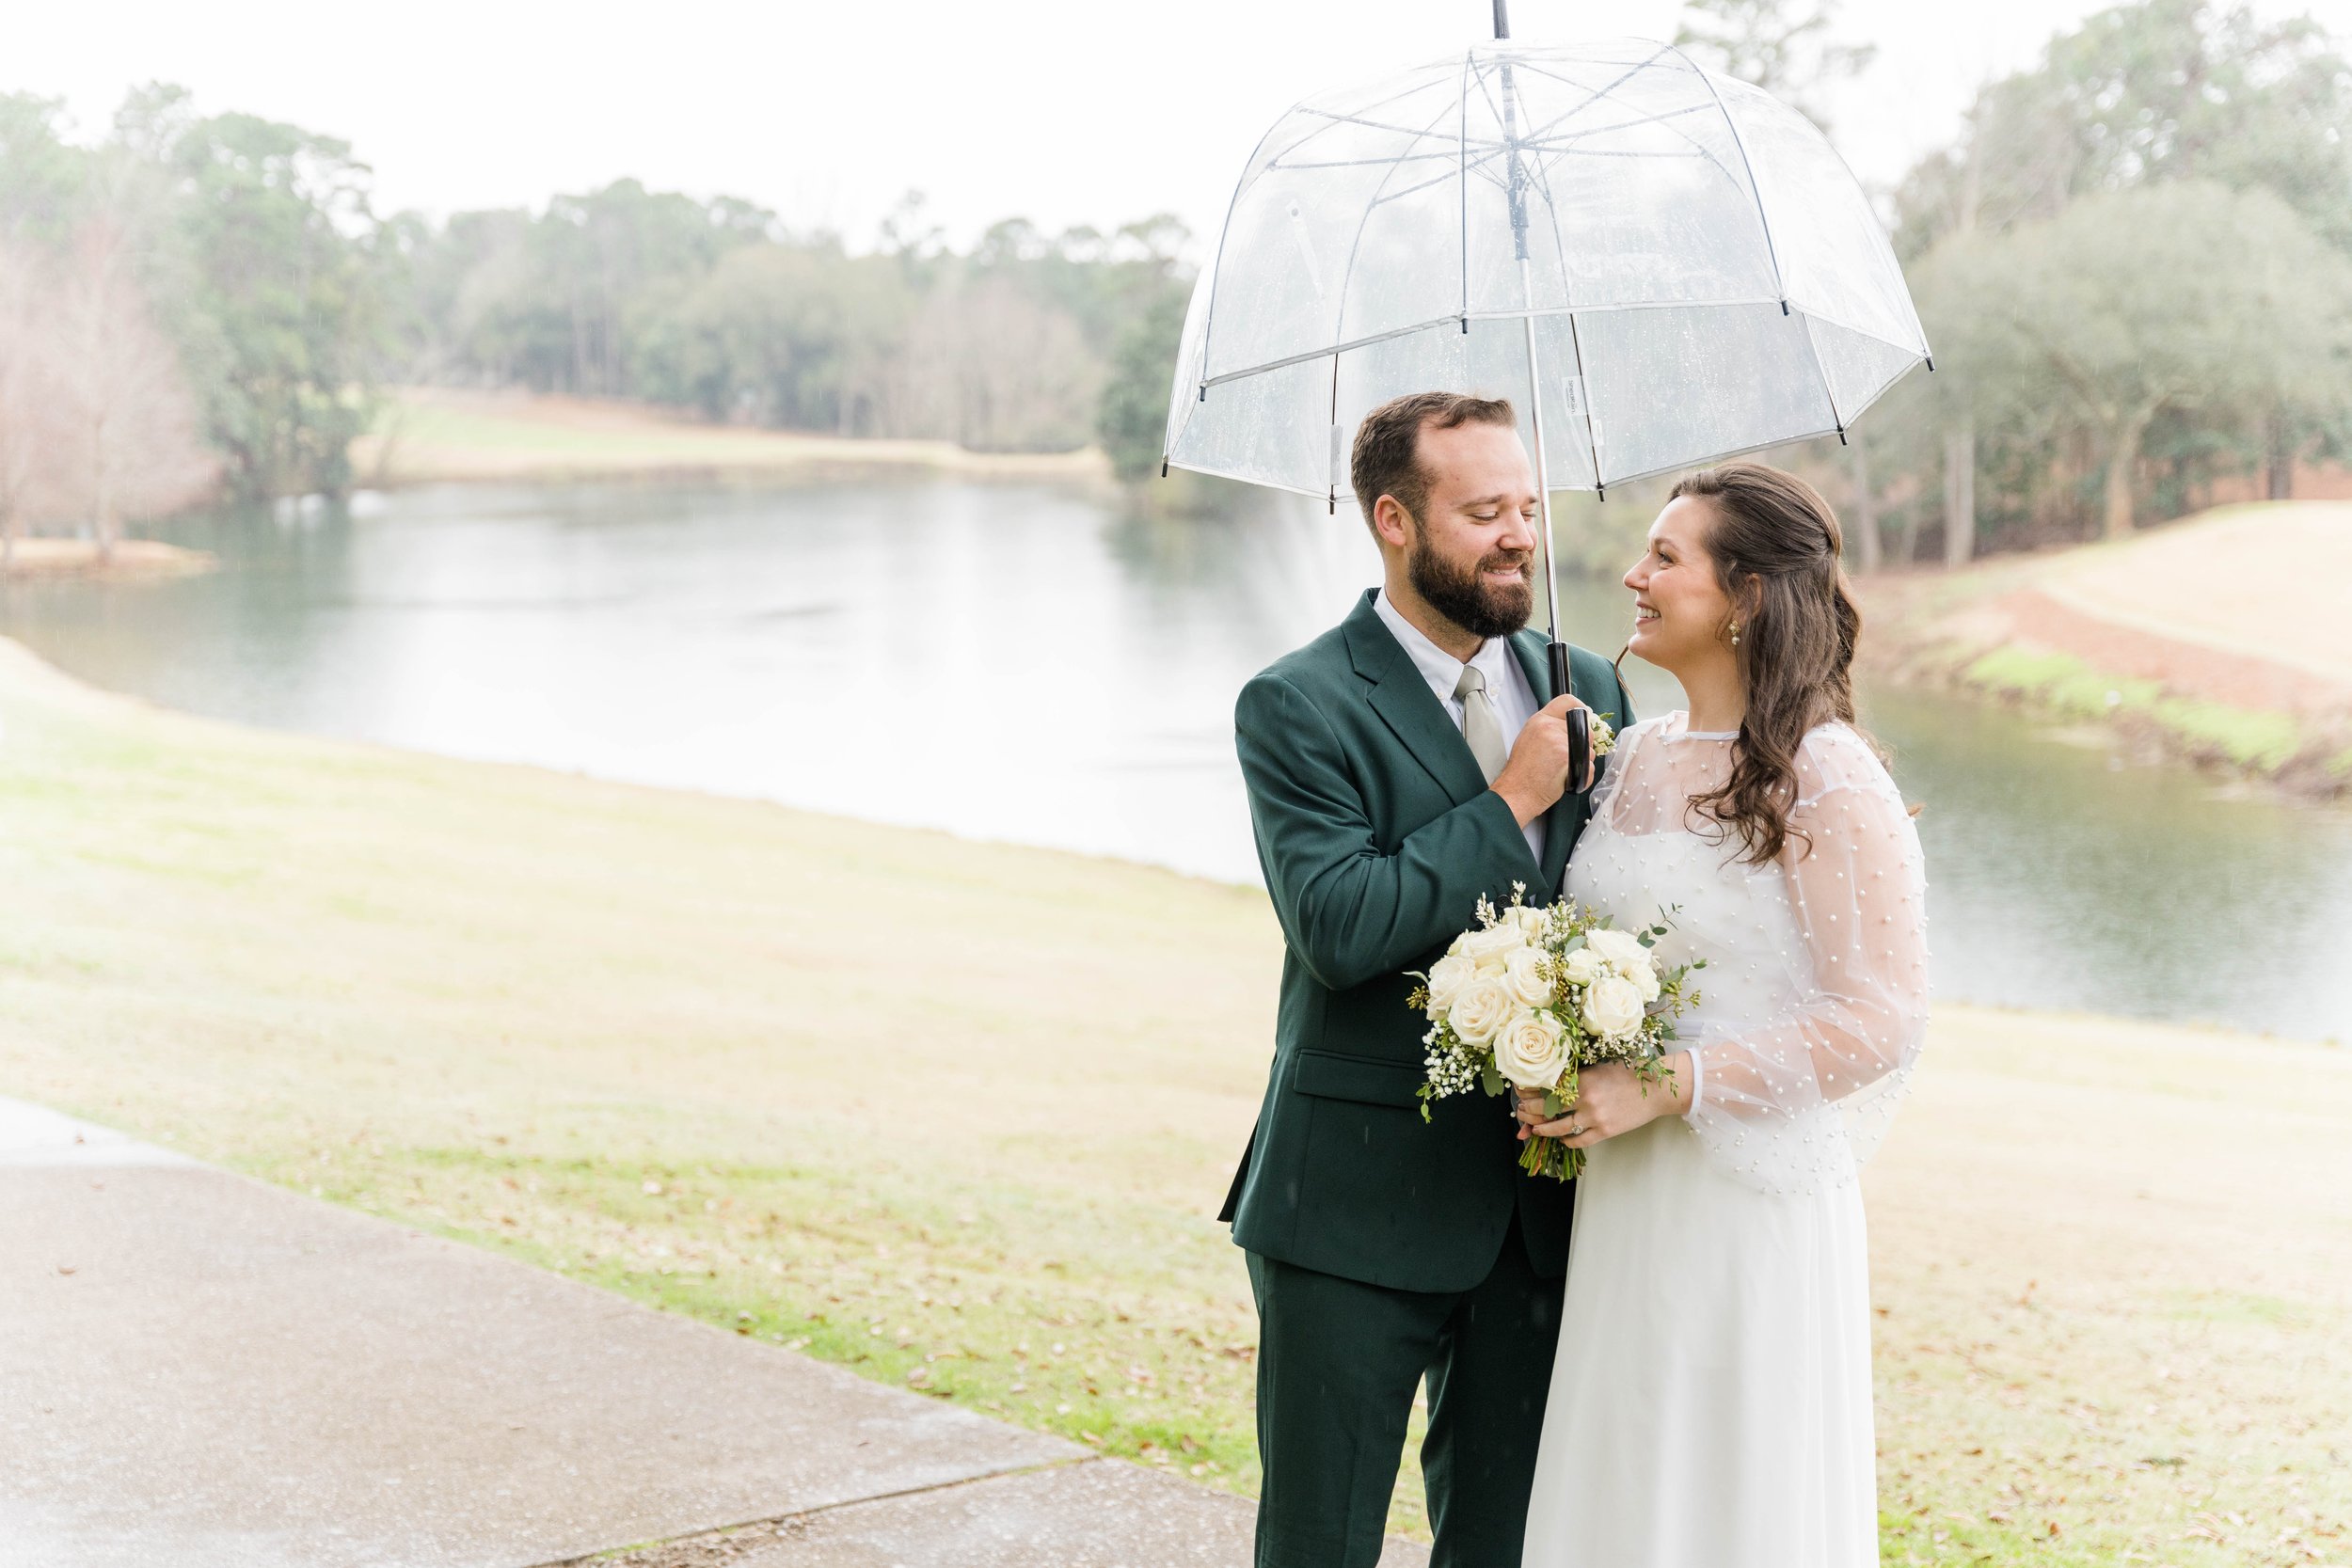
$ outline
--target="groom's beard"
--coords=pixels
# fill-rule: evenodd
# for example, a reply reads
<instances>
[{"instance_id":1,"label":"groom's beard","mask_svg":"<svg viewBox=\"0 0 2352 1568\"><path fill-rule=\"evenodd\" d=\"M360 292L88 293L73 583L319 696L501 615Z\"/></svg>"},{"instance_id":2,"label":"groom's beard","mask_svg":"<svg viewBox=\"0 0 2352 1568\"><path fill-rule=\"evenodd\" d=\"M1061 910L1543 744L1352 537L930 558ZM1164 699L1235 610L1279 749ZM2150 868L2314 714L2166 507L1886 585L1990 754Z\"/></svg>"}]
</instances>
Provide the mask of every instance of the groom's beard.
<instances>
[{"instance_id":1,"label":"groom's beard","mask_svg":"<svg viewBox=\"0 0 2352 1568\"><path fill-rule=\"evenodd\" d=\"M1418 531L1406 561L1408 580L1426 603L1464 630L1484 639L1509 637L1527 626L1534 599L1528 573L1533 558L1515 560L1511 552L1491 552L1468 571L1442 557L1431 546L1425 534ZM1515 566L1520 574L1515 584L1500 588L1489 586L1480 575L1486 571Z\"/></svg>"}]
</instances>

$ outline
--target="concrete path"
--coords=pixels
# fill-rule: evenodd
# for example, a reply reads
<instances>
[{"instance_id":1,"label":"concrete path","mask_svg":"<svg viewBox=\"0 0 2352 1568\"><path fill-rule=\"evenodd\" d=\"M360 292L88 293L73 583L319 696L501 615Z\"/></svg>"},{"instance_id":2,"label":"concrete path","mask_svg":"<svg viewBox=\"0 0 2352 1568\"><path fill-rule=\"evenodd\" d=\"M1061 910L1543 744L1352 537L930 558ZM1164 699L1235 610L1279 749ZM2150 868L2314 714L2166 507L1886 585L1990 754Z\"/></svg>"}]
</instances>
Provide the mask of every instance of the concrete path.
<instances>
[{"instance_id":1,"label":"concrete path","mask_svg":"<svg viewBox=\"0 0 2352 1568\"><path fill-rule=\"evenodd\" d=\"M1059 1568L1237 1568L1249 1560L1251 1504L691 1322L467 1247L304 1198L16 1101L0 1100L0 1568L540 1568L628 1546L630 1568L993 1568L1049 1562ZM1384 1564L1422 1563L1422 1549L1393 1542Z\"/></svg>"}]
</instances>

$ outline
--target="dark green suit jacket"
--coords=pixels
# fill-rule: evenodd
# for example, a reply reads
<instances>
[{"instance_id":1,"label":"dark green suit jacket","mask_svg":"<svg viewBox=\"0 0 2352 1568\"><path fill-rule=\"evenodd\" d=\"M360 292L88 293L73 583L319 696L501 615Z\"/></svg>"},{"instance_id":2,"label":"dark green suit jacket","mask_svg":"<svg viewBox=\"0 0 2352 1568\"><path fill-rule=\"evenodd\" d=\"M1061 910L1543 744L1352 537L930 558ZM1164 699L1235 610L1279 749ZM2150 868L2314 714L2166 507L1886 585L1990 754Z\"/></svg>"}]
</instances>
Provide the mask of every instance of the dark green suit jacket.
<instances>
[{"instance_id":1,"label":"dark green suit jacket","mask_svg":"<svg viewBox=\"0 0 2352 1568\"><path fill-rule=\"evenodd\" d=\"M1342 625L1253 677L1236 705L1237 743L1266 884L1287 942L1273 1069L1256 1130L1223 1212L1242 1247L1302 1267L1403 1291L1467 1291L1492 1269L1515 1208L1538 1273L1565 1273L1572 1187L1518 1172L1515 1125L1503 1102L1476 1094L1435 1102L1424 1125L1415 1092L1423 1079L1425 1020L1406 1006L1410 971L1426 971L1457 933L1472 925L1481 894L1505 904L1518 881L1533 902L1554 897L1591 796L1569 794L1547 816L1546 855L1539 866L1511 809L1487 785L1460 732L1366 595ZM1594 653L1571 650L1573 692L1621 729L1632 714L1612 666ZM1552 697L1542 635L1523 630L1511 643L1539 701Z\"/></svg>"}]
</instances>

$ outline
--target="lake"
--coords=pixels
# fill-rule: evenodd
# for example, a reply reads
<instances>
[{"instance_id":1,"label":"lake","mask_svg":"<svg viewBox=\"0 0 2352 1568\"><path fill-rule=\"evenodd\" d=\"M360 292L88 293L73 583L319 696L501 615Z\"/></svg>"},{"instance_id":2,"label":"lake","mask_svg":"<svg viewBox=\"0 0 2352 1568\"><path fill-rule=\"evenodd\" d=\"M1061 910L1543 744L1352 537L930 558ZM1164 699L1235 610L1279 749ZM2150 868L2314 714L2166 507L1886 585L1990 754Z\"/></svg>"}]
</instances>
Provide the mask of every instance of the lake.
<instances>
[{"instance_id":1,"label":"lake","mask_svg":"<svg viewBox=\"0 0 2352 1568\"><path fill-rule=\"evenodd\" d=\"M1232 881L1259 877L1230 733L1232 698L1247 676L1339 618L1378 566L1360 522L1308 504L1222 519L1149 519L1057 489L915 481L781 488L612 486L427 489L184 519L154 532L219 554L217 574L147 583L14 583L0 592L0 629L90 683L225 720L787 802L799 807L1147 861ZM1974 1001L2217 1022L2309 1038L2352 1039L2352 815L2294 804L2173 769L2137 766L2105 744L1953 698L1874 689L1864 719L1895 752L1897 778L1924 810L1939 995ZM1580 581L1563 598L1571 639L1615 652L1629 611L1621 588ZM1676 705L1672 681L1629 659L1629 685L1645 715Z\"/></svg>"}]
</instances>

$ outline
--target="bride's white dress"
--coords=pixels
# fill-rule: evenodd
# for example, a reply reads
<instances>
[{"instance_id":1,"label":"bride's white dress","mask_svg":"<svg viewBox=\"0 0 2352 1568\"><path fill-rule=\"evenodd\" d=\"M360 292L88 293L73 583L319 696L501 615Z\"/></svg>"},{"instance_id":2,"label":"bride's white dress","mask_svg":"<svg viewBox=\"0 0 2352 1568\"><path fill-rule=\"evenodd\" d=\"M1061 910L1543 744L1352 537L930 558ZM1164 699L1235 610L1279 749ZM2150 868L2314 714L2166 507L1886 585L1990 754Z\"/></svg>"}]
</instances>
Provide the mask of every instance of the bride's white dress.
<instances>
[{"instance_id":1,"label":"bride's white dress","mask_svg":"<svg viewBox=\"0 0 2352 1568\"><path fill-rule=\"evenodd\" d=\"M1790 847L1772 865L1752 868L1686 803L1727 776L1731 736L1690 732L1679 711L1627 730L1568 873L1567 895L1636 930L1670 909L1673 930L1655 950L1667 965L1704 958L1699 1004L1678 1026L1696 1061L1697 1101L1688 1117L1668 1117L1594 1147L1578 1187L1564 1314L1526 1533L1526 1568L1848 1568L1878 1562L1866 1232L1855 1171L1882 1133L1922 1041L1927 1000L1923 870L1915 831L1889 776L1861 736L1840 723L1818 727L1801 745Z\"/></svg>"}]
</instances>

